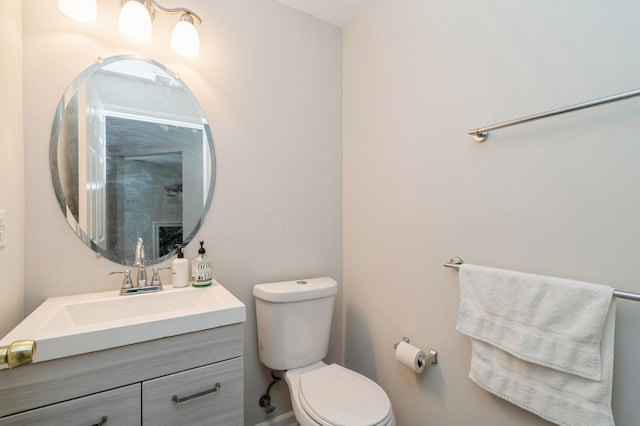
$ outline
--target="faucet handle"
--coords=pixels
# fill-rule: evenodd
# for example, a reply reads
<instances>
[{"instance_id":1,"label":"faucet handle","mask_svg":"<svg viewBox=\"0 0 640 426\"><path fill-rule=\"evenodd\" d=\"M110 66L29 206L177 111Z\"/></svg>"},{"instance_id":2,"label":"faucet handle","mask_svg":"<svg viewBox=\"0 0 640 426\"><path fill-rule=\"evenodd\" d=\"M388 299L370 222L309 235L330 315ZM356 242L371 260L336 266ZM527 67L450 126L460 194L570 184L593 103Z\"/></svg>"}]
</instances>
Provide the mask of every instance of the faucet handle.
<instances>
[{"instance_id":1,"label":"faucet handle","mask_svg":"<svg viewBox=\"0 0 640 426\"><path fill-rule=\"evenodd\" d=\"M134 287L131 279L130 270L126 269L128 270L110 272L109 275L118 274L124 274L123 282L122 283L121 292L125 291Z\"/></svg>"},{"instance_id":2,"label":"faucet handle","mask_svg":"<svg viewBox=\"0 0 640 426\"><path fill-rule=\"evenodd\" d=\"M160 270L171 269L170 267L165 267L161 268L155 267L153 269L153 274L152 278L151 283L152 286L156 286L159 288L157 289L162 289L162 285L159 273Z\"/></svg>"}]
</instances>

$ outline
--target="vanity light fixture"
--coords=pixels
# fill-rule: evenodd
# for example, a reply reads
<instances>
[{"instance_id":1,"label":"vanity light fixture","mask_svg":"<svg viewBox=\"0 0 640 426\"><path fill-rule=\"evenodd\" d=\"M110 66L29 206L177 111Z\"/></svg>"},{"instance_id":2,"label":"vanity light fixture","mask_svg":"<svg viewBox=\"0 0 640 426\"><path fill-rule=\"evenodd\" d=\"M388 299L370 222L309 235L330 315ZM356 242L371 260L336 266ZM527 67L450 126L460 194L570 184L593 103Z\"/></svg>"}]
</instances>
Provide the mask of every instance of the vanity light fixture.
<instances>
[{"instance_id":1,"label":"vanity light fixture","mask_svg":"<svg viewBox=\"0 0 640 426\"><path fill-rule=\"evenodd\" d=\"M200 25L203 21L195 12L186 8L165 8L155 0L121 0L121 8L119 16L119 30L128 37L137 41L150 41L152 32L152 24L157 10L170 14L180 14L179 20L172 31L171 42L172 49L182 55L189 57L197 57L199 53L199 38L195 23L196 19ZM58 0L58 7L66 15L77 21L91 23L95 22L97 13L96 0Z\"/></svg>"},{"instance_id":2,"label":"vanity light fixture","mask_svg":"<svg viewBox=\"0 0 640 426\"><path fill-rule=\"evenodd\" d=\"M122 6L119 19L119 27L121 32L132 39L139 41L148 41L151 37L151 23L154 18L156 9L169 14L180 14L179 20L172 32L171 42L171 46L173 50L182 55L190 57L197 57L199 53L199 36L194 21L194 17L200 24L202 20L196 13L186 8L166 8L161 5L155 0L122 0Z\"/></svg>"}]
</instances>

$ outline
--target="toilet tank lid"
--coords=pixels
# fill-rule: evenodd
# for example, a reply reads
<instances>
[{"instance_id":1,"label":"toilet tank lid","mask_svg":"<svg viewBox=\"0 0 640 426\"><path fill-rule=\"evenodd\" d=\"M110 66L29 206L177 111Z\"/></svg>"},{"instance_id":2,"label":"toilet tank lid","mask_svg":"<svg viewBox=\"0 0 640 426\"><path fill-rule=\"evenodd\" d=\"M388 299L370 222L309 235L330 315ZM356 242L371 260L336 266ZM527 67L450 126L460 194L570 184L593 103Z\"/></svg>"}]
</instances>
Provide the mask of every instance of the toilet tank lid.
<instances>
[{"instance_id":1,"label":"toilet tank lid","mask_svg":"<svg viewBox=\"0 0 640 426\"><path fill-rule=\"evenodd\" d=\"M253 286L253 295L257 298L266 301L278 303L294 302L321 298L335 295L337 292L337 283L334 279L327 277L316 278L288 281L260 284Z\"/></svg>"}]
</instances>

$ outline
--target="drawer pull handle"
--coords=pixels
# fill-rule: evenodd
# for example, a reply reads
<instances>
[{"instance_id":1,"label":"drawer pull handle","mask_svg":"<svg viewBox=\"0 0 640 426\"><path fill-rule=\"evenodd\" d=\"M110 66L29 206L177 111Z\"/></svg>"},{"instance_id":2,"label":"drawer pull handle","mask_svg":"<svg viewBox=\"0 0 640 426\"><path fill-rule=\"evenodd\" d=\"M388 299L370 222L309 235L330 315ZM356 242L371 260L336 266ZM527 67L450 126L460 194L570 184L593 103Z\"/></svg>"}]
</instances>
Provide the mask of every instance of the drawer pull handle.
<instances>
[{"instance_id":1,"label":"drawer pull handle","mask_svg":"<svg viewBox=\"0 0 640 426\"><path fill-rule=\"evenodd\" d=\"M197 393L188 396L182 397L178 397L177 395L173 395L172 400L177 403L185 402L186 401L203 396L209 394L217 392L220 389L221 385L220 383L216 383L214 388Z\"/></svg>"},{"instance_id":2,"label":"drawer pull handle","mask_svg":"<svg viewBox=\"0 0 640 426\"><path fill-rule=\"evenodd\" d=\"M106 416L102 416L99 423L94 424L91 426L102 426L106 424L108 419L108 417Z\"/></svg>"}]
</instances>

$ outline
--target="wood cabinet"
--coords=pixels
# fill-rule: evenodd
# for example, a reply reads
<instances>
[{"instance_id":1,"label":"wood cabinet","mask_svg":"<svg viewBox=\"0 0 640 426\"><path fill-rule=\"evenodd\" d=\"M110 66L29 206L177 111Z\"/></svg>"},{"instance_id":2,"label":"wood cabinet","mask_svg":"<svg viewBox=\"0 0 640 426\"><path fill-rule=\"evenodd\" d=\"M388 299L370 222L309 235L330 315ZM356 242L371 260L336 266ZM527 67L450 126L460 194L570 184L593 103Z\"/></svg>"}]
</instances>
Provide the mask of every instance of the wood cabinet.
<instances>
[{"instance_id":1,"label":"wood cabinet","mask_svg":"<svg viewBox=\"0 0 640 426\"><path fill-rule=\"evenodd\" d=\"M131 426L140 425L141 406L140 401L140 394L141 388L140 384L136 384L56 404L5 417L0 419L0 426L13 426L20 425L39 426L66 425L107 426L112 425Z\"/></svg>"},{"instance_id":2,"label":"wood cabinet","mask_svg":"<svg viewBox=\"0 0 640 426\"><path fill-rule=\"evenodd\" d=\"M94 426L125 425L180 425L190 426L220 424L227 426L243 425L243 334L242 323L86 354L28 365L10 370L0 370L0 426L47 425Z\"/></svg>"},{"instance_id":3,"label":"wood cabinet","mask_svg":"<svg viewBox=\"0 0 640 426\"><path fill-rule=\"evenodd\" d=\"M194 369L148 381L142 383L142 424L150 426L165 426L185 425L194 426L218 424L223 425L242 425L238 420L243 418L243 406L242 357Z\"/></svg>"}]
</instances>

